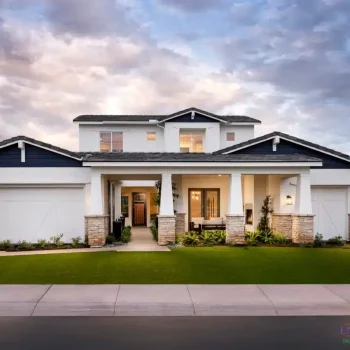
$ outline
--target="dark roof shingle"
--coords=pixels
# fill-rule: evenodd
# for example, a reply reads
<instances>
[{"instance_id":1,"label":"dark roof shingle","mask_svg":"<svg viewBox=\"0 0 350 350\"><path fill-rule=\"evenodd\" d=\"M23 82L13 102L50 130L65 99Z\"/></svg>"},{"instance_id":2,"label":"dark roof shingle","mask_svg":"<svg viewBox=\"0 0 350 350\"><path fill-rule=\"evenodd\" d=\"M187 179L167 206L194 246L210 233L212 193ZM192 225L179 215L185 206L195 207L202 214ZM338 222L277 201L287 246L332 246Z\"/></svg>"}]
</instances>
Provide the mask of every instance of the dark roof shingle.
<instances>
[{"instance_id":1,"label":"dark roof shingle","mask_svg":"<svg viewBox=\"0 0 350 350\"><path fill-rule=\"evenodd\" d=\"M137 115L81 115L77 117L72 121L77 122L129 122L149 122L150 119L156 120L160 123L165 120L176 116L176 115L192 111L205 114L214 118L231 123L262 123L258 120L247 116L235 115L219 115L208 112L197 108L192 107L187 109L170 114L152 115L143 114Z\"/></svg>"},{"instance_id":2,"label":"dark roof shingle","mask_svg":"<svg viewBox=\"0 0 350 350\"><path fill-rule=\"evenodd\" d=\"M5 146L14 142L21 141L26 141L35 145L43 147L53 151L61 153L69 156L75 158L79 159L81 158L78 154L77 152L74 152L49 144L35 139L20 135L20 136L13 137L8 139L6 139L0 142L0 147Z\"/></svg>"},{"instance_id":3,"label":"dark roof shingle","mask_svg":"<svg viewBox=\"0 0 350 350\"><path fill-rule=\"evenodd\" d=\"M292 142L296 142L307 147L309 147L340 157L347 160L350 160L350 156L346 154L340 152L320 145L292 136L281 132L275 131L274 132L252 139L234 145L217 151L212 154L217 155L223 154L227 152L233 152L230 154L233 154L235 150L241 149L257 143L262 142L271 138L275 136L279 136L283 138Z\"/></svg>"},{"instance_id":4,"label":"dark roof shingle","mask_svg":"<svg viewBox=\"0 0 350 350\"><path fill-rule=\"evenodd\" d=\"M299 154L290 154L284 155L278 154L274 155L244 154L215 155L210 153L159 153L155 152L151 153L139 152L127 152L123 153L113 152L87 152L78 154L83 157L83 161L88 162L222 162L232 163L235 162L321 162L320 159Z\"/></svg>"}]
</instances>

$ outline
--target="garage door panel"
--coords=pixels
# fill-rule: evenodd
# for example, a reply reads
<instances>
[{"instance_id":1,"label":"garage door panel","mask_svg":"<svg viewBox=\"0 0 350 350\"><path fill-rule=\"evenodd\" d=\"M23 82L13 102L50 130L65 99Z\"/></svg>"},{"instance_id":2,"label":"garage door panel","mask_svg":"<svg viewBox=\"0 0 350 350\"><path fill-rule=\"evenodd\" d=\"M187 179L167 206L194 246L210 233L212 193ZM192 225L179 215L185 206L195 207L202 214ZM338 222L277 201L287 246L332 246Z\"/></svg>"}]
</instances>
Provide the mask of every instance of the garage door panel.
<instances>
[{"instance_id":1,"label":"garage door panel","mask_svg":"<svg viewBox=\"0 0 350 350\"><path fill-rule=\"evenodd\" d=\"M347 188L312 188L312 198L313 212L315 216L314 225L315 233L321 233L324 239L328 239L335 236L341 236L346 239L347 235Z\"/></svg>"},{"instance_id":2,"label":"garage door panel","mask_svg":"<svg viewBox=\"0 0 350 350\"><path fill-rule=\"evenodd\" d=\"M84 197L82 188L4 188L0 190L0 221L1 225L0 236L0 240L11 239L14 243L23 240L35 242L39 239L48 239L51 237L62 233L64 242L70 242L71 238L79 236L83 238L84 234Z\"/></svg>"}]
</instances>

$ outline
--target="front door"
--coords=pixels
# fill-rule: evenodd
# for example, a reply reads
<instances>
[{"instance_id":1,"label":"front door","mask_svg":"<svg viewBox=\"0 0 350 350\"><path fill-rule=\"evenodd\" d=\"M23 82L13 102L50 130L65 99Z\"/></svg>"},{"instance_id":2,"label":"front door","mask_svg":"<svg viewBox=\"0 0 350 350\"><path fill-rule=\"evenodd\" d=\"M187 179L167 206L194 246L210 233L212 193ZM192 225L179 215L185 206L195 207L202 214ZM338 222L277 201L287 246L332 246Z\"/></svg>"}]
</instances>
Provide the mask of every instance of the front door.
<instances>
[{"instance_id":1,"label":"front door","mask_svg":"<svg viewBox=\"0 0 350 350\"><path fill-rule=\"evenodd\" d=\"M146 224L146 195L143 193L133 193L133 215L132 222L133 226L145 226Z\"/></svg>"}]
</instances>

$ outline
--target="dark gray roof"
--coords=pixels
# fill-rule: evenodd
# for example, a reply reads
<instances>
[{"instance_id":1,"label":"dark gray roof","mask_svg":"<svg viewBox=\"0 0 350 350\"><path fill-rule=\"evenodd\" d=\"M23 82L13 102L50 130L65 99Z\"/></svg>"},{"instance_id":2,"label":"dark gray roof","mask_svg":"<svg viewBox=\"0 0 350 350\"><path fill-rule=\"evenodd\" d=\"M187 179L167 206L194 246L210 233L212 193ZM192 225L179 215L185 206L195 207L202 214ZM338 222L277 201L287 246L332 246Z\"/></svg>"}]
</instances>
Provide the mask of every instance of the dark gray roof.
<instances>
[{"instance_id":1,"label":"dark gray roof","mask_svg":"<svg viewBox=\"0 0 350 350\"><path fill-rule=\"evenodd\" d=\"M257 143L262 142L275 136L279 136L283 138L292 142L296 142L306 147L310 147L345 159L350 161L350 156L346 154L337 151L317 144L283 133L282 132L274 131L274 132L252 139L234 145L217 151L212 154L219 155L228 152L233 152L230 154L233 154L235 150L241 149Z\"/></svg>"},{"instance_id":2,"label":"dark gray roof","mask_svg":"<svg viewBox=\"0 0 350 350\"><path fill-rule=\"evenodd\" d=\"M74 152L55 146L54 145L39 141L35 139L24 136L20 135L22 136L11 137L13 138L6 139L0 142L0 147L19 141L26 141L31 143L40 147L43 147L53 151L61 153L75 158L80 159L81 157L78 153Z\"/></svg>"},{"instance_id":3,"label":"dark gray roof","mask_svg":"<svg viewBox=\"0 0 350 350\"><path fill-rule=\"evenodd\" d=\"M321 162L320 159L299 154L290 154L284 155L278 154L272 155L246 154L248 155L242 154L216 155L209 153L161 153L127 152L123 153L113 152L96 152L90 153L79 153L80 156L83 156L83 161L88 162L226 162L230 163L235 162Z\"/></svg>"},{"instance_id":4,"label":"dark gray roof","mask_svg":"<svg viewBox=\"0 0 350 350\"><path fill-rule=\"evenodd\" d=\"M154 115L116 115L81 115L77 117L72 121L77 122L107 122L109 121L114 122L118 121L143 122L147 122L151 119L156 120L160 123L165 120L169 118L176 117L177 115L193 111L200 113L203 113L214 118L227 122L242 123L262 123L258 120L247 116L235 115L219 115L215 114L193 107L170 114Z\"/></svg>"}]
</instances>

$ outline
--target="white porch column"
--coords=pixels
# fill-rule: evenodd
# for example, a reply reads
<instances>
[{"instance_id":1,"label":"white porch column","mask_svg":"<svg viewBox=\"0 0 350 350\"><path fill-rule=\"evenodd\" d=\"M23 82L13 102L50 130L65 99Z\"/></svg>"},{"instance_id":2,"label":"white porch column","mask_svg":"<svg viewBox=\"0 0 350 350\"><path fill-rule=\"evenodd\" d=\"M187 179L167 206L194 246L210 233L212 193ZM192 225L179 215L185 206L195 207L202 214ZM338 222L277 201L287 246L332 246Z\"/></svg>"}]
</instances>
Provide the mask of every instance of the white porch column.
<instances>
[{"instance_id":1,"label":"white porch column","mask_svg":"<svg viewBox=\"0 0 350 350\"><path fill-rule=\"evenodd\" d=\"M103 246L105 243L105 238L108 234L108 215L104 215L103 199L102 192L102 187L103 185L101 173L96 171L91 170L91 182L90 189L91 187L90 204L90 215L85 216L85 234L87 238L89 246Z\"/></svg>"},{"instance_id":2,"label":"white porch column","mask_svg":"<svg viewBox=\"0 0 350 350\"><path fill-rule=\"evenodd\" d=\"M240 173L232 173L229 177L229 189L228 208L228 212L226 215L226 243L232 244L245 244L244 230L245 232L244 216L243 207L242 184L242 177Z\"/></svg>"},{"instance_id":3,"label":"white porch column","mask_svg":"<svg viewBox=\"0 0 350 350\"><path fill-rule=\"evenodd\" d=\"M292 230L292 239L294 243L306 243L313 242L314 236L314 217L312 209L311 187L310 182L310 169L298 175L297 180L296 198L295 211L295 215L293 215Z\"/></svg>"},{"instance_id":4,"label":"white porch column","mask_svg":"<svg viewBox=\"0 0 350 350\"><path fill-rule=\"evenodd\" d=\"M90 214L93 215L103 215L103 210L102 189L102 177L100 173L96 173L92 171L91 176L91 193L90 202L91 200L90 209Z\"/></svg>"},{"instance_id":5,"label":"white porch column","mask_svg":"<svg viewBox=\"0 0 350 350\"><path fill-rule=\"evenodd\" d=\"M173 195L172 192L172 175L169 173L163 173L162 176L161 192L160 205L160 215L174 215Z\"/></svg>"},{"instance_id":6,"label":"white porch column","mask_svg":"<svg viewBox=\"0 0 350 350\"><path fill-rule=\"evenodd\" d=\"M117 219L122 216L121 209L121 183L122 182L118 181L114 183L115 187L114 193L115 203L115 218Z\"/></svg>"},{"instance_id":7,"label":"white porch column","mask_svg":"<svg viewBox=\"0 0 350 350\"><path fill-rule=\"evenodd\" d=\"M304 214L302 215L312 214L312 204L311 193L310 176L310 172L304 174L300 174L297 178L297 189L296 198L295 213L298 214Z\"/></svg>"},{"instance_id":8,"label":"white porch column","mask_svg":"<svg viewBox=\"0 0 350 350\"><path fill-rule=\"evenodd\" d=\"M172 174L168 172L164 172L162 175L161 193L160 204L160 213L158 216L158 245L166 245L172 242L175 242L175 220L173 200L172 189Z\"/></svg>"},{"instance_id":9,"label":"white porch column","mask_svg":"<svg viewBox=\"0 0 350 350\"><path fill-rule=\"evenodd\" d=\"M240 173L234 173L229 175L229 191L228 210L228 214L244 215L243 214L243 208L242 187L242 177Z\"/></svg>"}]
</instances>

